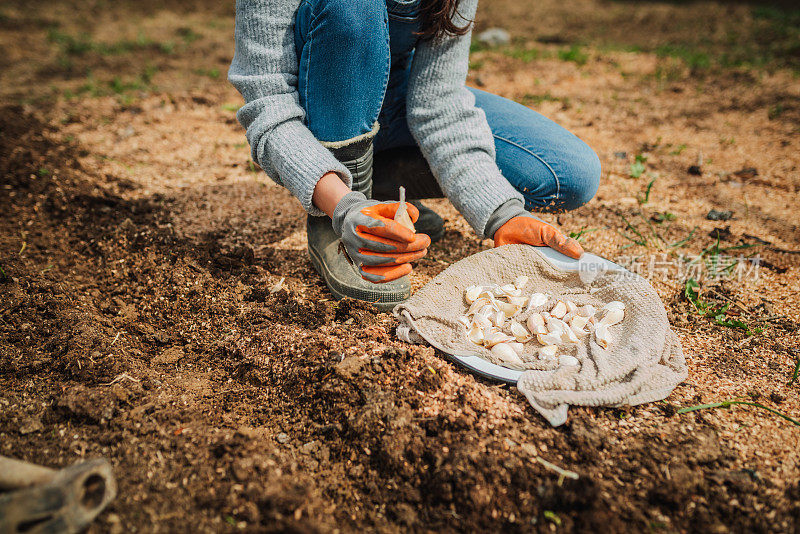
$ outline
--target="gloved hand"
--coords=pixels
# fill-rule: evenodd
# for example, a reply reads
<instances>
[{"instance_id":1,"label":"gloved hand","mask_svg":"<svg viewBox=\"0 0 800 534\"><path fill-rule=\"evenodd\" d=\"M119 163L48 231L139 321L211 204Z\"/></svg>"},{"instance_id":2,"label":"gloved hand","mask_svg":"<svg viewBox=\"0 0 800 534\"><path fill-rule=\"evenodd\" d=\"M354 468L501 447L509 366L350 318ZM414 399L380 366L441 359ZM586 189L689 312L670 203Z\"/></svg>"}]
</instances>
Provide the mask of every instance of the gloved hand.
<instances>
[{"instance_id":1,"label":"gloved hand","mask_svg":"<svg viewBox=\"0 0 800 534\"><path fill-rule=\"evenodd\" d=\"M551 225L537 219L527 212L525 212L512 218L495 231L493 239L495 247L510 244L527 244L535 246L547 246L572 258L579 259L584 252L581 246L575 239L567 237Z\"/></svg>"},{"instance_id":2,"label":"gloved hand","mask_svg":"<svg viewBox=\"0 0 800 534\"><path fill-rule=\"evenodd\" d=\"M388 282L409 274L412 269L410 263L424 257L431 242L428 235L413 232L393 220L400 202L383 202L367 199L361 192L351 192L344 196L335 207L332 218L333 229L341 239L348 255L359 268L363 278L374 283ZM416 222L419 216L417 208L406 202L411 222Z\"/></svg>"}]
</instances>

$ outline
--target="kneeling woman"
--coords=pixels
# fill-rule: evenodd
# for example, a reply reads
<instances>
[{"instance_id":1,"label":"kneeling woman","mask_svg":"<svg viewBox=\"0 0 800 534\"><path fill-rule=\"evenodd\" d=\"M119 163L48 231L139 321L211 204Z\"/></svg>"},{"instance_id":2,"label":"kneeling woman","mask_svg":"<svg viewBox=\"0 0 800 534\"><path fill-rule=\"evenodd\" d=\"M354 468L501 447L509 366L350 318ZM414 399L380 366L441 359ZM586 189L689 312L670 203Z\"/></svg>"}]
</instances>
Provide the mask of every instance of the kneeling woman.
<instances>
[{"instance_id":1,"label":"kneeling woman","mask_svg":"<svg viewBox=\"0 0 800 534\"><path fill-rule=\"evenodd\" d=\"M495 246L516 243L551 247L576 259L583 253L579 244L533 216L527 210L558 211L574 209L591 199L599 186L600 166L597 155L574 135L530 109L496 95L466 87L471 26L478 0L238 0L236 14L236 48L228 78L247 100L237 117L246 129L254 160L275 180L290 190L307 210L308 254L336 298L346 296L372 302L386 310L409 296L411 263L424 256L431 241L442 237L443 219L417 201L408 208L417 228L416 234L394 222L399 185L405 187L411 200L446 196L481 237L493 238Z\"/></svg>"}]
</instances>

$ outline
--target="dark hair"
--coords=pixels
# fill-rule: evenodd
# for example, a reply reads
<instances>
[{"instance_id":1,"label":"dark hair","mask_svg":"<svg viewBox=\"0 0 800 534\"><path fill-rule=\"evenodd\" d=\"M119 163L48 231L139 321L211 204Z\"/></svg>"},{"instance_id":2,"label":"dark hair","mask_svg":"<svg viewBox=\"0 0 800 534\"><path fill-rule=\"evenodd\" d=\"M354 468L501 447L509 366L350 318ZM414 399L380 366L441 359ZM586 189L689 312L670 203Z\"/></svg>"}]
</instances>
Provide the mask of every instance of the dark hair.
<instances>
[{"instance_id":1,"label":"dark hair","mask_svg":"<svg viewBox=\"0 0 800 534\"><path fill-rule=\"evenodd\" d=\"M466 21L466 25L460 26L453 22L453 18L457 11L461 0L422 0L422 5L420 9L420 14L422 22L421 28L419 34L422 39L439 39L449 35L453 36L464 35L469 31L472 21Z\"/></svg>"}]
</instances>

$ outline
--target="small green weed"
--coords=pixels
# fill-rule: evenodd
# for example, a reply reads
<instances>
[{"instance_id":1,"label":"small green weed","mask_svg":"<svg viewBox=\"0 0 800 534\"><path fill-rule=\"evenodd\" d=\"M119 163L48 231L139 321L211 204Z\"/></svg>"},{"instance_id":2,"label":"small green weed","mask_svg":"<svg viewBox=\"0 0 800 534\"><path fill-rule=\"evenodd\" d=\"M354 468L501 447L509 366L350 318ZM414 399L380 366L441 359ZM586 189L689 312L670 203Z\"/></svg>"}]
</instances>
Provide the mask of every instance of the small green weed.
<instances>
[{"instance_id":1,"label":"small green weed","mask_svg":"<svg viewBox=\"0 0 800 534\"><path fill-rule=\"evenodd\" d=\"M579 45L573 45L567 49L563 49L558 52L558 58L564 61L569 61L574 62L579 65L585 65L589 58L587 54L583 51Z\"/></svg>"},{"instance_id":2,"label":"small green weed","mask_svg":"<svg viewBox=\"0 0 800 534\"><path fill-rule=\"evenodd\" d=\"M200 34L195 32L192 28L188 27L181 27L176 32L182 39L186 44L192 43L202 37Z\"/></svg>"},{"instance_id":3,"label":"small green weed","mask_svg":"<svg viewBox=\"0 0 800 534\"><path fill-rule=\"evenodd\" d=\"M485 51L489 49L489 47L481 42L477 40L473 40L470 45L470 53L473 53Z\"/></svg>"},{"instance_id":4,"label":"small green weed","mask_svg":"<svg viewBox=\"0 0 800 534\"><path fill-rule=\"evenodd\" d=\"M673 221L677 218L673 213L665 211L666 212L657 212L651 217L653 221L659 224L663 224L665 222L669 222Z\"/></svg>"},{"instance_id":5,"label":"small green weed","mask_svg":"<svg viewBox=\"0 0 800 534\"><path fill-rule=\"evenodd\" d=\"M640 205L644 205L649 202L650 194L653 186L656 181L656 178L653 178L647 185L643 194L637 195L637 200Z\"/></svg>"},{"instance_id":6,"label":"small green weed","mask_svg":"<svg viewBox=\"0 0 800 534\"><path fill-rule=\"evenodd\" d=\"M666 82L675 82L683 80L686 76L685 72L686 68L681 60L672 58L668 58L663 60L659 61L653 73L653 77L658 82L660 90L664 88Z\"/></svg>"},{"instance_id":7,"label":"small green weed","mask_svg":"<svg viewBox=\"0 0 800 534\"><path fill-rule=\"evenodd\" d=\"M645 164L647 160L647 156L638 153L635 157L635 161L630 165L629 172L630 177L635 178L639 178L645 172L646 168Z\"/></svg>"},{"instance_id":8,"label":"small green weed","mask_svg":"<svg viewBox=\"0 0 800 534\"><path fill-rule=\"evenodd\" d=\"M743 405L756 407L765 410L786 420L797 426L800 426L800 421L797 420L778 411L763 405L759 403L739 400L728 400L726 401L704 404L683 408L677 411L678 414L682 414L705 409L713 409L718 408L727 409L734 405Z\"/></svg>"},{"instance_id":9,"label":"small green weed","mask_svg":"<svg viewBox=\"0 0 800 534\"><path fill-rule=\"evenodd\" d=\"M549 510L544 510L543 514L545 518L553 523L558 526L561 526L562 522L561 518L554 512L553 512Z\"/></svg>"},{"instance_id":10,"label":"small green weed","mask_svg":"<svg viewBox=\"0 0 800 534\"><path fill-rule=\"evenodd\" d=\"M218 79L220 76L220 72L218 68L206 69L200 68L193 71L196 75L206 76L213 79Z\"/></svg>"},{"instance_id":11,"label":"small green weed","mask_svg":"<svg viewBox=\"0 0 800 534\"><path fill-rule=\"evenodd\" d=\"M58 46L66 56L82 56L91 52L101 55L119 55L142 50L159 50L165 53L172 53L175 44L170 41L159 43L140 33L135 40L121 40L109 43L93 41L89 33L83 33L76 35L71 35L51 28L48 33L48 41Z\"/></svg>"},{"instance_id":12,"label":"small green weed","mask_svg":"<svg viewBox=\"0 0 800 534\"><path fill-rule=\"evenodd\" d=\"M687 148L687 144L680 144L672 150L670 151L670 155L679 155Z\"/></svg>"},{"instance_id":13,"label":"small green weed","mask_svg":"<svg viewBox=\"0 0 800 534\"><path fill-rule=\"evenodd\" d=\"M680 248L684 246L690 242L699 227L695 226L691 231L686 238L675 242L670 245L669 248Z\"/></svg>"},{"instance_id":14,"label":"small green weed","mask_svg":"<svg viewBox=\"0 0 800 534\"><path fill-rule=\"evenodd\" d=\"M728 302L727 304L715 305L708 302L701 298L699 290L699 284L695 279L689 278L686 283L684 292L687 299L693 306L699 315L706 317L712 318L716 324L730 328L742 330L748 336L762 333L763 329L759 328L751 329L749 325L740 319L728 318L725 314L731 306Z\"/></svg>"},{"instance_id":15,"label":"small green weed","mask_svg":"<svg viewBox=\"0 0 800 534\"><path fill-rule=\"evenodd\" d=\"M519 102L526 106L539 105L545 102L557 102L562 100L561 98L553 96L548 92L544 94L532 94L530 93L523 95Z\"/></svg>"},{"instance_id":16,"label":"small green weed","mask_svg":"<svg viewBox=\"0 0 800 534\"><path fill-rule=\"evenodd\" d=\"M796 380L797 380L798 376L799 373L800 375L800 357L797 357L795 367L790 380L788 383L789 386L793 385Z\"/></svg>"},{"instance_id":17,"label":"small green weed","mask_svg":"<svg viewBox=\"0 0 800 534\"><path fill-rule=\"evenodd\" d=\"M656 48L655 53L660 57L674 57L683 60L686 65L693 70L706 69L712 64L708 53L694 48L679 44L664 44Z\"/></svg>"},{"instance_id":18,"label":"small green weed","mask_svg":"<svg viewBox=\"0 0 800 534\"><path fill-rule=\"evenodd\" d=\"M226 103L221 106L221 109L225 111L234 112L234 113L238 111L240 107L238 104Z\"/></svg>"},{"instance_id":19,"label":"small green weed","mask_svg":"<svg viewBox=\"0 0 800 534\"><path fill-rule=\"evenodd\" d=\"M725 263L723 253L729 252L735 250L739 250L752 248L760 245L758 244L746 244L727 247L720 247L720 236L718 235L714 244L702 250L698 256L692 263L695 263L701 260L705 260L710 273L714 277L724 274L729 274L735 266L734 262L722 267L721 272L719 267Z\"/></svg>"},{"instance_id":20,"label":"small green weed","mask_svg":"<svg viewBox=\"0 0 800 534\"><path fill-rule=\"evenodd\" d=\"M514 47L512 48L507 48L503 50L503 54L509 57L520 60L524 62L531 62L542 58L546 55L540 49L534 48L528 48Z\"/></svg>"},{"instance_id":21,"label":"small green weed","mask_svg":"<svg viewBox=\"0 0 800 534\"><path fill-rule=\"evenodd\" d=\"M770 108L768 112L768 120L774 120L781 116L784 113L785 109L782 103L779 102L772 106Z\"/></svg>"},{"instance_id":22,"label":"small green weed","mask_svg":"<svg viewBox=\"0 0 800 534\"><path fill-rule=\"evenodd\" d=\"M579 231L575 232L569 232L568 236L574 239L579 242L583 242L586 234L600 230L597 228L588 228L582 227Z\"/></svg>"}]
</instances>

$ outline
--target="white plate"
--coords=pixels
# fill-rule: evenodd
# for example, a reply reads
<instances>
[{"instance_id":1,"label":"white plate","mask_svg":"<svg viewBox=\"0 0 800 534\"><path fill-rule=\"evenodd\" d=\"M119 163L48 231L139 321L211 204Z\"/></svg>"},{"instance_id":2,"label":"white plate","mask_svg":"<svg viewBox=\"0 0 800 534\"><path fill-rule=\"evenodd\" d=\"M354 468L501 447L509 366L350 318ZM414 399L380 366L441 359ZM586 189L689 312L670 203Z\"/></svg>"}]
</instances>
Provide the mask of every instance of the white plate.
<instances>
[{"instance_id":1,"label":"white plate","mask_svg":"<svg viewBox=\"0 0 800 534\"><path fill-rule=\"evenodd\" d=\"M534 249L539 253L555 267L564 271L580 271L582 279L586 276L592 279L601 273L609 271L627 271L622 267L606 259L593 254L585 253L580 260L576 260L549 248L544 247L538 248ZM447 354L450 358L476 374L492 379L516 384L522 372L497 365L477 356L458 356Z\"/></svg>"}]
</instances>

